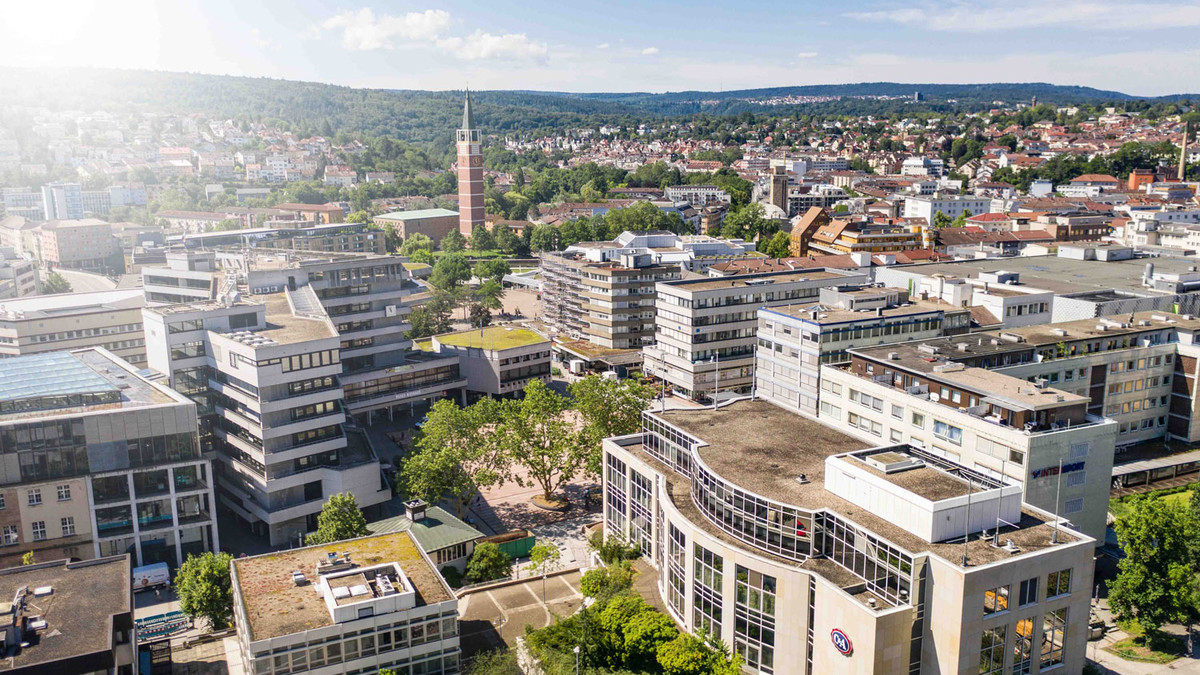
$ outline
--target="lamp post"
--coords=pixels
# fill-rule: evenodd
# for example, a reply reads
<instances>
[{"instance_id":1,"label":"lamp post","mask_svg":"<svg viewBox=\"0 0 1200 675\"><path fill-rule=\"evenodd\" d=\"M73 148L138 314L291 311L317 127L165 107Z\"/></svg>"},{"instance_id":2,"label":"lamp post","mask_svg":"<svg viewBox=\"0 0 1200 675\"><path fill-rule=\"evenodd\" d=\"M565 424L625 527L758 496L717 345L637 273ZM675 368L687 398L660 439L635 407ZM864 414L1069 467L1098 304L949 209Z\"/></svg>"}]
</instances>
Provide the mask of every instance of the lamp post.
<instances>
[{"instance_id":1,"label":"lamp post","mask_svg":"<svg viewBox=\"0 0 1200 675\"><path fill-rule=\"evenodd\" d=\"M719 398L719 350L715 350L714 355L712 360L715 364L715 380L713 398L713 409L716 410L718 406Z\"/></svg>"},{"instance_id":2,"label":"lamp post","mask_svg":"<svg viewBox=\"0 0 1200 675\"><path fill-rule=\"evenodd\" d=\"M581 649L577 644L573 649L575 656L575 675L579 675L580 659L580 655Z\"/></svg>"}]
</instances>

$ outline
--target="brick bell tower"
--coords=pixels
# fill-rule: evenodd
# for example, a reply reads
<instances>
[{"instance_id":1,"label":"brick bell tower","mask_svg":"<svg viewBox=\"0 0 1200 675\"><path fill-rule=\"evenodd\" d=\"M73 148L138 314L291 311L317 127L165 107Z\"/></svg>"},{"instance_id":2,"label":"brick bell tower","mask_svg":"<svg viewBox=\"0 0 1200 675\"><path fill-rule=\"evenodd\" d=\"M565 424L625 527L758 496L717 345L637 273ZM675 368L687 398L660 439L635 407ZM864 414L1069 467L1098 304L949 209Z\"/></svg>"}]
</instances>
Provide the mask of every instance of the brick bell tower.
<instances>
[{"instance_id":1,"label":"brick bell tower","mask_svg":"<svg viewBox=\"0 0 1200 675\"><path fill-rule=\"evenodd\" d=\"M459 230L462 235L469 237L476 226L484 226L485 219L483 167L480 132L474 128L469 91L466 91L463 113L462 126L457 132L457 173L459 205Z\"/></svg>"}]
</instances>

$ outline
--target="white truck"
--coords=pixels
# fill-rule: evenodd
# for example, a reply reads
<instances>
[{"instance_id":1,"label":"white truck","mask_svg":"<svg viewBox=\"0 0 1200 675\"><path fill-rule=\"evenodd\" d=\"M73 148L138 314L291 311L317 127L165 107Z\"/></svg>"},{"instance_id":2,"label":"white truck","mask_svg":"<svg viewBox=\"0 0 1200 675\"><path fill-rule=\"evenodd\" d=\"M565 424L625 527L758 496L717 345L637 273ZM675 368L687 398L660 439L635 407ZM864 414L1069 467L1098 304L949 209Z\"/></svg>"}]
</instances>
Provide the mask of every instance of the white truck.
<instances>
[{"instance_id":1,"label":"white truck","mask_svg":"<svg viewBox=\"0 0 1200 675\"><path fill-rule=\"evenodd\" d=\"M169 586L171 581L168 565L163 562L137 567L132 570L132 586L134 591L155 588L161 586Z\"/></svg>"}]
</instances>

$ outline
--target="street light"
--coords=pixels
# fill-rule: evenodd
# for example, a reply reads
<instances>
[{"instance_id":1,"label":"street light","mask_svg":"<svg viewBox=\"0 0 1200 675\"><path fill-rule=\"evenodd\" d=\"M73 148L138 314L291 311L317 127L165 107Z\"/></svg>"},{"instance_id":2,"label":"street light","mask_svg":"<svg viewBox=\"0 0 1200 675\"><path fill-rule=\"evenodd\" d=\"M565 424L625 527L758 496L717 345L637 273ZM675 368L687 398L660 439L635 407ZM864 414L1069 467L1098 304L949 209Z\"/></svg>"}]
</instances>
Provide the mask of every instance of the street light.
<instances>
[{"instance_id":1,"label":"street light","mask_svg":"<svg viewBox=\"0 0 1200 675\"><path fill-rule=\"evenodd\" d=\"M580 648L577 644L573 649L575 656L575 675L579 675L580 659Z\"/></svg>"},{"instance_id":2,"label":"street light","mask_svg":"<svg viewBox=\"0 0 1200 675\"><path fill-rule=\"evenodd\" d=\"M719 350L716 350L712 359L711 359L715 364L715 380L713 398L713 409L716 410L718 406L719 398Z\"/></svg>"}]
</instances>

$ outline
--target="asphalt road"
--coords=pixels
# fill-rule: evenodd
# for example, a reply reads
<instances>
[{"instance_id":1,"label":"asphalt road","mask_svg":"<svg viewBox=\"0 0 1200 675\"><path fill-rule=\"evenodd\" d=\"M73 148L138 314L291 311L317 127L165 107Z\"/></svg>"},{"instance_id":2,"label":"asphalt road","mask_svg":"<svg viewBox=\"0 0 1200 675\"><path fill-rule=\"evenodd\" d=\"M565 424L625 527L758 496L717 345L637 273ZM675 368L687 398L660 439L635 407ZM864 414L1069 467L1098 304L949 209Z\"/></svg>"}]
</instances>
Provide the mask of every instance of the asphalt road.
<instances>
[{"instance_id":1,"label":"asphalt road","mask_svg":"<svg viewBox=\"0 0 1200 675\"><path fill-rule=\"evenodd\" d=\"M105 276L80 271L59 269L57 272L71 284L73 292L89 292L111 290L116 287L116 283ZM43 272L43 279L48 275Z\"/></svg>"}]
</instances>

